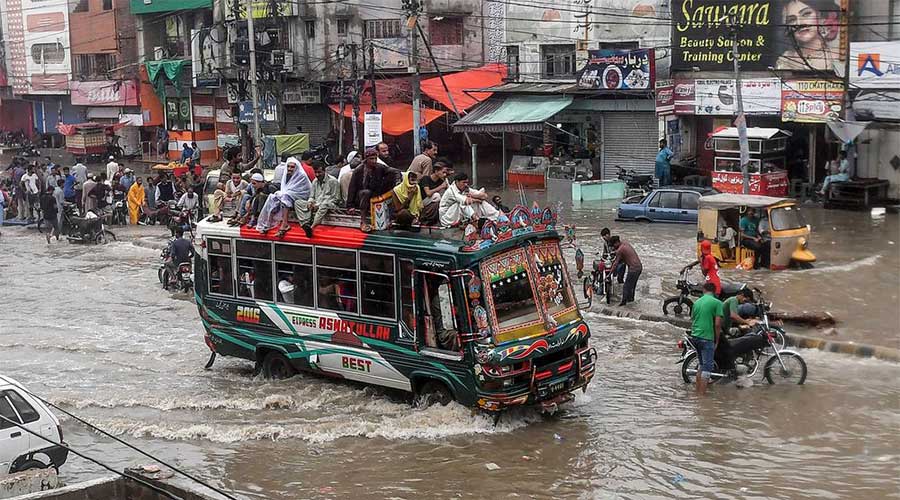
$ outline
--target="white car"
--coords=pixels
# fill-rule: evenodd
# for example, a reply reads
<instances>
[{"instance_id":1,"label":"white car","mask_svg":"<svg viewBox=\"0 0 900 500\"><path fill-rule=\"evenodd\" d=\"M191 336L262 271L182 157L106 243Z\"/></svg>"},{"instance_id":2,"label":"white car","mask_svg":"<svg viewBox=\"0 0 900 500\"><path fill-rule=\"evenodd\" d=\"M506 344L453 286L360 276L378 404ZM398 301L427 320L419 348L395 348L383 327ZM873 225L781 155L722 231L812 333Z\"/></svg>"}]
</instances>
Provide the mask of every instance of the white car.
<instances>
[{"instance_id":1,"label":"white car","mask_svg":"<svg viewBox=\"0 0 900 500\"><path fill-rule=\"evenodd\" d=\"M28 393L21 384L8 377L0 375L0 414L6 419L0 419L0 476L30 469L52 467L59 469L67 460L68 450L62 446L63 435L58 419L46 406ZM12 420L23 427L47 439L40 438L5 420Z\"/></svg>"}]
</instances>

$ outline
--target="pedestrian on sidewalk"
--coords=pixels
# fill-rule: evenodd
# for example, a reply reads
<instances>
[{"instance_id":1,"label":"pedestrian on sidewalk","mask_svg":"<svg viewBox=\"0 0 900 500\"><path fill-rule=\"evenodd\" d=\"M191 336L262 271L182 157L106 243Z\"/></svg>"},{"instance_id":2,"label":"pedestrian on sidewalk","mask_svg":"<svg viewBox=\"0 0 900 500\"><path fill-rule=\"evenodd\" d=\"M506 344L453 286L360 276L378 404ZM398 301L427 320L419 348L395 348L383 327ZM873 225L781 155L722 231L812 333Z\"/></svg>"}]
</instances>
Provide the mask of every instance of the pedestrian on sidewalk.
<instances>
[{"instance_id":1,"label":"pedestrian on sidewalk","mask_svg":"<svg viewBox=\"0 0 900 500\"><path fill-rule=\"evenodd\" d=\"M619 306L624 306L630 302L634 302L635 298L635 291L637 282L642 272L642 264L640 259L631 244L626 241L621 240L616 234L609 239L610 246L616 253L615 259L610 267L615 270L619 264L624 263L627 267L622 294L622 298Z\"/></svg>"}]
</instances>

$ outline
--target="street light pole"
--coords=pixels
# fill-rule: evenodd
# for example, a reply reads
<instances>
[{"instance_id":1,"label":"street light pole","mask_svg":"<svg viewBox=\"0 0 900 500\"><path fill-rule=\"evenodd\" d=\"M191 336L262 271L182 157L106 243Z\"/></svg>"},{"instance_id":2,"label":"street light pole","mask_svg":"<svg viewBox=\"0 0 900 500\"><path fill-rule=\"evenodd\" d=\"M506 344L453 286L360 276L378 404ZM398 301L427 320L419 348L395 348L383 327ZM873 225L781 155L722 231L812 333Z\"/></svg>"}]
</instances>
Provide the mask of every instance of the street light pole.
<instances>
[{"instance_id":1,"label":"street light pole","mask_svg":"<svg viewBox=\"0 0 900 500\"><path fill-rule=\"evenodd\" d=\"M749 194L750 189L749 176L749 147L746 118L744 112L741 83L741 78L739 64L738 31L736 21L736 17L732 15L732 38L733 44L732 51L734 71L735 90L737 107L737 116L735 123L738 130L739 142L739 154L743 183L742 190L743 194Z\"/></svg>"},{"instance_id":2,"label":"street light pole","mask_svg":"<svg viewBox=\"0 0 900 500\"><path fill-rule=\"evenodd\" d=\"M260 133L259 113L258 109L259 97L257 77L257 72L254 23L253 14L253 6L251 0L247 0L246 12L248 27L250 66L250 80L254 130L254 140L259 144L261 140Z\"/></svg>"}]
</instances>

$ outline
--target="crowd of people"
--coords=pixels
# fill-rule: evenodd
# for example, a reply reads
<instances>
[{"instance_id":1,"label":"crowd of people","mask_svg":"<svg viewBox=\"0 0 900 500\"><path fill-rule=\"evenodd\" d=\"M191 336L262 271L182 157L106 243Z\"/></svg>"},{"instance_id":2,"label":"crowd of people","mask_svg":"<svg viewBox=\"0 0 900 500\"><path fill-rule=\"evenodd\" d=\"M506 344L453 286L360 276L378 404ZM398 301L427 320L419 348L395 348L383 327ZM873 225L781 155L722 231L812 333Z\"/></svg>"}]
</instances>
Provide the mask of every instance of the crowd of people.
<instances>
[{"instance_id":1,"label":"crowd of people","mask_svg":"<svg viewBox=\"0 0 900 500\"><path fill-rule=\"evenodd\" d=\"M35 223L39 218L51 228L47 235L49 244L50 234L58 239L63 229L64 214L67 208L75 215L85 217L89 212L101 217L109 215L115 201L121 200L125 202L128 215L128 222L132 224L151 223L161 206L173 200L179 208L197 213L203 182L201 175L194 169L174 178L166 171L144 179L125 167L110 156L102 172L90 173L82 158L77 158L73 166L62 166L53 162L49 157L44 161L28 161L19 157L14 158L5 170L5 175L0 182L0 226L6 217L25 223Z\"/></svg>"},{"instance_id":2,"label":"crowd of people","mask_svg":"<svg viewBox=\"0 0 900 500\"><path fill-rule=\"evenodd\" d=\"M371 208L373 199L389 200L391 220L395 227L406 229L422 226L456 227L480 219L496 220L500 212L500 197L490 198L484 190L471 187L467 174L454 172L452 164L448 160L438 157L438 146L430 141L423 141L421 153L403 170L395 168L388 144L382 142L361 152L352 151L336 165L326 165L309 151L297 158L286 154L281 157L270 182L261 168L255 166L256 161L245 163L237 156L223 167L221 181L208 199L213 222L229 216L228 225L249 225L264 233L275 230L280 238L289 230L289 216L293 211L307 237L312 237L315 228L323 222L329 213L339 211L360 216L360 229L365 232L373 231Z\"/></svg>"}]
</instances>

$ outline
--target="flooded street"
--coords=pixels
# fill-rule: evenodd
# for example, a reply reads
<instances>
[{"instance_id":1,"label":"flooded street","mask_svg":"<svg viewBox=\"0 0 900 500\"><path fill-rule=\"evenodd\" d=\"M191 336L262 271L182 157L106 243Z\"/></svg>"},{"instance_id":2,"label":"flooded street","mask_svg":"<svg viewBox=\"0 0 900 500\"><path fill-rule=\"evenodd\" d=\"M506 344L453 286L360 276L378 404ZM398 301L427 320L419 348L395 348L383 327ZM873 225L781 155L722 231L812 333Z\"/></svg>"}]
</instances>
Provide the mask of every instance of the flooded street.
<instances>
[{"instance_id":1,"label":"flooded street","mask_svg":"<svg viewBox=\"0 0 900 500\"><path fill-rule=\"evenodd\" d=\"M768 386L758 375L755 387L715 386L704 400L681 381L676 344L680 330L669 326L586 314L599 357L597 375L588 391L552 418L527 410L508 413L495 428L490 418L456 405L416 409L392 393L303 375L275 383L253 376L250 362L220 358L209 372L202 368L209 354L193 301L160 290L156 274L158 252L122 242L99 247L44 243L34 231L5 227L0 242L0 309L0 371L22 381L32 391L156 455L244 497L282 499L309 498L735 498L900 498L900 364L803 349L810 373L804 386ZM798 272L723 273L723 278L752 280L783 310L828 310L838 318L839 339L900 346L900 226L896 215L873 221L869 214L811 209L805 213L814 230L810 247L820 260L815 270ZM607 226L633 243L644 264L635 310L658 313L661 295L672 293L679 268L694 258L695 226L616 223L612 205L563 208L563 221L579 225L578 237L588 257L596 250L600 228ZM67 419L62 419L65 438L74 448L119 469L149 460ZM98 467L72 455L60 474L70 483L107 474Z\"/></svg>"}]
</instances>

